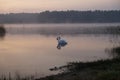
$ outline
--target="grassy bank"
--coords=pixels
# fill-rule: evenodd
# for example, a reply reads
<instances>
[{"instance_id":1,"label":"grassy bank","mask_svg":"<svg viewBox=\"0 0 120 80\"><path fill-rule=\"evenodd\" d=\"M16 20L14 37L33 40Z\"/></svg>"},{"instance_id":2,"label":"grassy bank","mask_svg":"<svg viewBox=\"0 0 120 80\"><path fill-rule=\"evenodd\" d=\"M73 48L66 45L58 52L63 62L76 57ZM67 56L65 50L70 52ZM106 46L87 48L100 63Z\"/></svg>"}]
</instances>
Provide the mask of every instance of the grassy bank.
<instances>
[{"instance_id":1,"label":"grassy bank","mask_svg":"<svg viewBox=\"0 0 120 80\"><path fill-rule=\"evenodd\" d=\"M36 79L37 80L120 80L120 75L119 77L120 71L120 60L118 57L117 59L107 60L101 60L93 62L85 62L87 63L80 62L76 62L70 63L66 66L65 66L61 68L66 68L67 71L64 73L63 73L56 75L45 77L46 78Z\"/></svg>"},{"instance_id":2,"label":"grassy bank","mask_svg":"<svg viewBox=\"0 0 120 80\"><path fill-rule=\"evenodd\" d=\"M18 73L16 73L14 78L11 77L9 73L9 77L5 76L1 76L0 80L120 80L120 58L119 57L109 60L102 60L91 62L72 62L67 64L67 65L59 67L56 67L50 70L64 70L63 73L57 74L58 75L53 75L42 78L35 78L35 76L31 76L21 77L22 76Z\"/></svg>"},{"instance_id":3,"label":"grassy bank","mask_svg":"<svg viewBox=\"0 0 120 80\"><path fill-rule=\"evenodd\" d=\"M63 73L56 75L48 76L44 78L36 79L37 80L120 80L120 57L116 57L116 58L105 60L101 60L90 62L71 62L64 66L58 67L56 67L49 70L55 71L53 70L63 70ZM118 48L113 48L112 52L113 50L115 54L120 54L120 47L116 47Z\"/></svg>"}]
</instances>

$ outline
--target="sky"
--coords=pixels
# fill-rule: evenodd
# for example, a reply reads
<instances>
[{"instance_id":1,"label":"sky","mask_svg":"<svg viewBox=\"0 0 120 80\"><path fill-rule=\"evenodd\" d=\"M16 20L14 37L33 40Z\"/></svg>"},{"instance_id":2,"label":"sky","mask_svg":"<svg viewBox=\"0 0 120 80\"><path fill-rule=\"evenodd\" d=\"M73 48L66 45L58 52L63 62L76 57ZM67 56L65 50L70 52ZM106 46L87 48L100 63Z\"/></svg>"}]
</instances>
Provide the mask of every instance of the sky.
<instances>
[{"instance_id":1,"label":"sky","mask_svg":"<svg viewBox=\"0 0 120 80\"><path fill-rule=\"evenodd\" d=\"M77 10L81 11L92 10L120 10L120 0L0 0L0 13L12 13L31 12L31 13L40 12L48 10L52 11L57 10L57 11L68 10Z\"/></svg>"}]
</instances>

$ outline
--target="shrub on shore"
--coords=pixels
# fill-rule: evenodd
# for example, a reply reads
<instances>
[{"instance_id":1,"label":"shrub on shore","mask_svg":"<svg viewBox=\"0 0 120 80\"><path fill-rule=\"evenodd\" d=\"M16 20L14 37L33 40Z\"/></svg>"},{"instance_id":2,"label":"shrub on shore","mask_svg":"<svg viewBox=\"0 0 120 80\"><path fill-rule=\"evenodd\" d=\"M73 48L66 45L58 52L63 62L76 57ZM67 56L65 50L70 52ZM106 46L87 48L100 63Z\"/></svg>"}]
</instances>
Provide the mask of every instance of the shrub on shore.
<instances>
[{"instance_id":1,"label":"shrub on shore","mask_svg":"<svg viewBox=\"0 0 120 80\"><path fill-rule=\"evenodd\" d=\"M0 25L0 37L4 37L6 33L6 31L3 25Z\"/></svg>"}]
</instances>

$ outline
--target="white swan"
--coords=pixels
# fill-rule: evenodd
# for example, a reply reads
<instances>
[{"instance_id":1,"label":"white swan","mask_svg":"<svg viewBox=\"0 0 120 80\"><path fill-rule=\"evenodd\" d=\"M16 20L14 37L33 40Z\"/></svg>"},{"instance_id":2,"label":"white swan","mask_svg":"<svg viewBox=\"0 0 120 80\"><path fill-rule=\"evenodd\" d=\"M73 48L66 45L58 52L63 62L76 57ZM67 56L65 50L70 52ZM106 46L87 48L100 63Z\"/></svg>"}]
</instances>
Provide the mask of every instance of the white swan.
<instances>
[{"instance_id":1,"label":"white swan","mask_svg":"<svg viewBox=\"0 0 120 80\"><path fill-rule=\"evenodd\" d=\"M60 47L65 47L63 46L67 45L67 40L66 42L63 38L62 40L60 36L57 37L58 43L57 48L60 49L62 48Z\"/></svg>"}]
</instances>

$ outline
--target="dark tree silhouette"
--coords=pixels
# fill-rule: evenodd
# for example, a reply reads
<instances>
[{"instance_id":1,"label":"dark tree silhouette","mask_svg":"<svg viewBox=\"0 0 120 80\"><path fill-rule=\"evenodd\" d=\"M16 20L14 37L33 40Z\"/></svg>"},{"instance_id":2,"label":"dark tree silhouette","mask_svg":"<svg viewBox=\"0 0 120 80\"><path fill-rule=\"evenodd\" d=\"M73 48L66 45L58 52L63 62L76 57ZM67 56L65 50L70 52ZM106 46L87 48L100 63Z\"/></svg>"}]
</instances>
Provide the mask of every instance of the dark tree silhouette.
<instances>
[{"instance_id":1,"label":"dark tree silhouette","mask_svg":"<svg viewBox=\"0 0 120 80\"><path fill-rule=\"evenodd\" d=\"M94 11L76 11L70 10L72 11L46 11L39 13L16 13L4 14L0 14L0 23L84 23L82 22L86 23L90 23L95 22L100 23L115 22L120 22L120 10L108 11L102 11L98 10Z\"/></svg>"}]
</instances>

